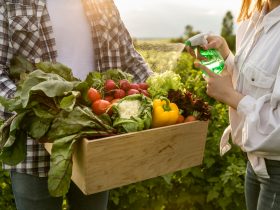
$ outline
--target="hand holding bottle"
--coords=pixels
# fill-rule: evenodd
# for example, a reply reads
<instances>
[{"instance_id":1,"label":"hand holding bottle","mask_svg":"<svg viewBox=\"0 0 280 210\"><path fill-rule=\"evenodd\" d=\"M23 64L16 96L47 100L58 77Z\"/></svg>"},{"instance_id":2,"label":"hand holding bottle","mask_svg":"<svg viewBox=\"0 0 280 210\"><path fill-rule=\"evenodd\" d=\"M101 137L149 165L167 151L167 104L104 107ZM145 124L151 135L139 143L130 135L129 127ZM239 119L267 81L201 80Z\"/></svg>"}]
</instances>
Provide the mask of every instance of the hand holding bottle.
<instances>
[{"instance_id":1,"label":"hand holding bottle","mask_svg":"<svg viewBox=\"0 0 280 210\"><path fill-rule=\"evenodd\" d=\"M207 43L201 46L205 50L211 49L215 49L219 51L225 61L230 53L230 50L226 41L223 37L215 35L209 35L206 37Z\"/></svg>"},{"instance_id":2,"label":"hand holding bottle","mask_svg":"<svg viewBox=\"0 0 280 210\"><path fill-rule=\"evenodd\" d=\"M189 53L194 57L200 60L201 63L217 74L219 74L223 71L224 65L224 60L228 55L230 51L226 42L222 37L218 36L209 35L208 33L201 33L192 37L188 40L186 42L187 47L186 48ZM196 49L196 54L194 50L194 49Z\"/></svg>"},{"instance_id":3,"label":"hand holding bottle","mask_svg":"<svg viewBox=\"0 0 280 210\"><path fill-rule=\"evenodd\" d=\"M200 63L195 63L196 67L201 69L208 75L204 76L204 78L207 83L207 88L206 93L211 97L217 100L230 106L235 109L236 109L240 101L244 96L240 93L235 90L232 83L232 78L231 74L227 71L226 66L222 73L220 74L219 75L213 72L205 66Z\"/></svg>"}]
</instances>

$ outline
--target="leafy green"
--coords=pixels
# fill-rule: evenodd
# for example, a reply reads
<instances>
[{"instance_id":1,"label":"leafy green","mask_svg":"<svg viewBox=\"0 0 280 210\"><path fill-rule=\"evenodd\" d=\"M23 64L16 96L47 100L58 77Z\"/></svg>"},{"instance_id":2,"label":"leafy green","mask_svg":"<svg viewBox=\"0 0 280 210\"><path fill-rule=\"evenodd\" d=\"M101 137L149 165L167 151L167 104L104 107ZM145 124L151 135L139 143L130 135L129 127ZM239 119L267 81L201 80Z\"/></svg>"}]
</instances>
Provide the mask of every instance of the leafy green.
<instances>
[{"instance_id":1,"label":"leafy green","mask_svg":"<svg viewBox=\"0 0 280 210\"><path fill-rule=\"evenodd\" d=\"M71 179L72 171L72 156L75 142L79 139L77 134L73 134L73 135L66 136L56 140L52 145L50 170L48 174L48 188L52 195L53 196L58 197L67 193L69 188Z\"/></svg>"},{"instance_id":2,"label":"leafy green","mask_svg":"<svg viewBox=\"0 0 280 210\"><path fill-rule=\"evenodd\" d=\"M56 64L49 62L39 62L41 63L37 63L36 66L39 70L40 69L46 73L52 73L58 75L64 79L64 80L68 81L72 81L79 80L73 76L72 71L70 68L60 63L54 63Z\"/></svg>"},{"instance_id":3,"label":"leafy green","mask_svg":"<svg viewBox=\"0 0 280 210\"><path fill-rule=\"evenodd\" d=\"M160 96L166 96L167 98L169 90L181 90L182 92L186 91L184 89L184 85L181 81L181 79L180 75L172 71L166 71L162 73L158 73L156 72L150 76L149 77L146 82L149 86L148 91L152 98L154 98Z\"/></svg>"},{"instance_id":4,"label":"leafy green","mask_svg":"<svg viewBox=\"0 0 280 210\"><path fill-rule=\"evenodd\" d=\"M139 131L150 128L152 119L152 103L151 99L141 94L133 94L135 95L130 95L123 98L112 106L113 114L112 118L113 120L113 127L117 129L119 134L120 133L125 133Z\"/></svg>"},{"instance_id":5,"label":"leafy green","mask_svg":"<svg viewBox=\"0 0 280 210\"><path fill-rule=\"evenodd\" d=\"M20 75L23 73L27 73L32 72L34 68L33 65L24 58L20 56L17 56L12 59L11 59L10 76L15 79L20 79Z\"/></svg>"},{"instance_id":6,"label":"leafy green","mask_svg":"<svg viewBox=\"0 0 280 210\"><path fill-rule=\"evenodd\" d=\"M18 58L14 62L16 66L10 66L16 72L16 76L18 80L18 87L13 99L7 99L0 96L0 104L8 111L14 114L0 126L0 160L6 164L11 165L15 165L22 161L26 156L26 142L28 136L40 142L53 142L53 150L51 156L51 166L49 174L49 190L51 195L56 196L61 196L67 192L70 182L72 167L72 162L71 158L73 151L73 146L75 142L83 138L96 138L106 136L115 135L116 131L112 126L112 122L107 114L100 116L96 116L87 106L86 93L89 86L86 82L77 80L72 74L71 69L59 63L54 64L47 62L42 62L36 65L37 69L29 73L32 65L22 58Z\"/></svg>"}]
</instances>

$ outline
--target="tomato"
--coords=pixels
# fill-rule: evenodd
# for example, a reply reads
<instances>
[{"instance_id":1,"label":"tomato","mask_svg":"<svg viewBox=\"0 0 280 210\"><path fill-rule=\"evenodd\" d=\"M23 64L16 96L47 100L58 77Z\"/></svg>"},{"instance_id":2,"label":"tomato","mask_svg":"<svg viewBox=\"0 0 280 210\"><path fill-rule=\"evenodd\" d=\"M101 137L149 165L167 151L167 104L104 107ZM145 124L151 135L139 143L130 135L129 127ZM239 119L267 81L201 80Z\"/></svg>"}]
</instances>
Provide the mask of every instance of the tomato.
<instances>
[{"instance_id":1,"label":"tomato","mask_svg":"<svg viewBox=\"0 0 280 210\"><path fill-rule=\"evenodd\" d=\"M99 91L94 88L91 87L91 89L90 87L87 93L87 96L90 101L93 102L97 100L101 99L101 95Z\"/></svg>"},{"instance_id":2,"label":"tomato","mask_svg":"<svg viewBox=\"0 0 280 210\"><path fill-rule=\"evenodd\" d=\"M180 114L176 122L177 123L183 123L185 119L183 115Z\"/></svg>"},{"instance_id":3,"label":"tomato","mask_svg":"<svg viewBox=\"0 0 280 210\"><path fill-rule=\"evenodd\" d=\"M92 103L92 110L95 114L100 115L106 112L108 108L110 108L111 103L108 101L101 99L97 100Z\"/></svg>"},{"instance_id":4,"label":"tomato","mask_svg":"<svg viewBox=\"0 0 280 210\"><path fill-rule=\"evenodd\" d=\"M184 122L190 122L195 121L198 119L195 117L196 116L190 115L186 117Z\"/></svg>"}]
</instances>

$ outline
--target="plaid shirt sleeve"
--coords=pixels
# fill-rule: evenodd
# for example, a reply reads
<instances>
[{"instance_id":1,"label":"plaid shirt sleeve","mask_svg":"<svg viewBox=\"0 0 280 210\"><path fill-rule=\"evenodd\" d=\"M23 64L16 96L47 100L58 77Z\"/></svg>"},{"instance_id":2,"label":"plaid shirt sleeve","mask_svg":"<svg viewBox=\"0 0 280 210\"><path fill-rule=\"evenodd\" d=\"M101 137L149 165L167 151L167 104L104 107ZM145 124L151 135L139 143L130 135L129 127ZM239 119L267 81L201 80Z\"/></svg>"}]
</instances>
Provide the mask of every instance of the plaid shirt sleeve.
<instances>
[{"instance_id":1,"label":"plaid shirt sleeve","mask_svg":"<svg viewBox=\"0 0 280 210\"><path fill-rule=\"evenodd\" d=\"M135 49L130 35L121 19L120 15L117 8L112 0L100 0L90 1L84 0L86 13L92 26L94 43L95 45L95 54L96 58L97 70L101 71L105 71L111 68L119 68L133 75L136 82L144 81L152 72L143 58Z\"/></svg>"},{"instance_id":2,"label":"plaid shirt sleeve","mask_svg":"<svg viewBox=\"0 0 280 210\"><path fill-rule=\"evenodd\" d=\"M16 86L13 81L9 78L9 72L10 60L15 54L24 56L34 62L36 58L43 60L54 60L50 57L55 57L55 51L53 48L54 42L52 41L49 16L46 12L44 5L36 5L36 11L34 8L34 4L31 4L31 1L25 1L21 3L11 0L0 0L0 95L7 98L12 97L16 90ZM46 177L48 173L50 157L43 144L39 144L34 140L28 137L26 144L26 148L27 154L25 160L14 166L3 164L2 167L4 169L16 171L21 173L25 173L42 177ZM0 117L7 119L11 113L6 113L4 109L0 105ZM42 20L40 25L37 20ZM40 18L36 18L39 13Z\"/></svg>"},{"instance_id":3,"label":"plaid shirt sleeve","mask_svg":"<svg viewBox=\"0 0 280 210\"><path fill-rule=\"evenodd\" d=\"M8 53L9 47L9 43L8 26L8 22L6 18L5 11L2 1L0 5L0 95L4 97L8 98L12 97L16 89L16 87L14 83L9 77L7 73L8 58L9 52ZM10 115L4 111L3 107L0 107L0 117L3 119L7 118Z\"/></svg>"}]
</instances>

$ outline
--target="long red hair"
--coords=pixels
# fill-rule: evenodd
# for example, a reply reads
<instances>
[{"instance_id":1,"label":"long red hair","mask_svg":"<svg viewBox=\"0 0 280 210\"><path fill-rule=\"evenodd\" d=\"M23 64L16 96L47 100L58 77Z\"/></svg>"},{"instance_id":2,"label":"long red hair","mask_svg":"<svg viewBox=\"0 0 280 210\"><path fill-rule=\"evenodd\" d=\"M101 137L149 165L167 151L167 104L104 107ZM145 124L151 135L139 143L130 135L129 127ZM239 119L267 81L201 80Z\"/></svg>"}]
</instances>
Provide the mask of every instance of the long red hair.
<instances>
[{"instance_id":1,"label":"long red hair","mask_svg":"<svg viewBox=\"0 0 280 210\"><path fill-rule=\"evenodd\" d=\"M237 19L237 22L240 22L247 19L251 17L252 13L255 11L261 11L264 5L265 0L256 0L255 4L251 6L252 0L243 0L243 1L239 15Z\"/></svg>"}]
</instances>

